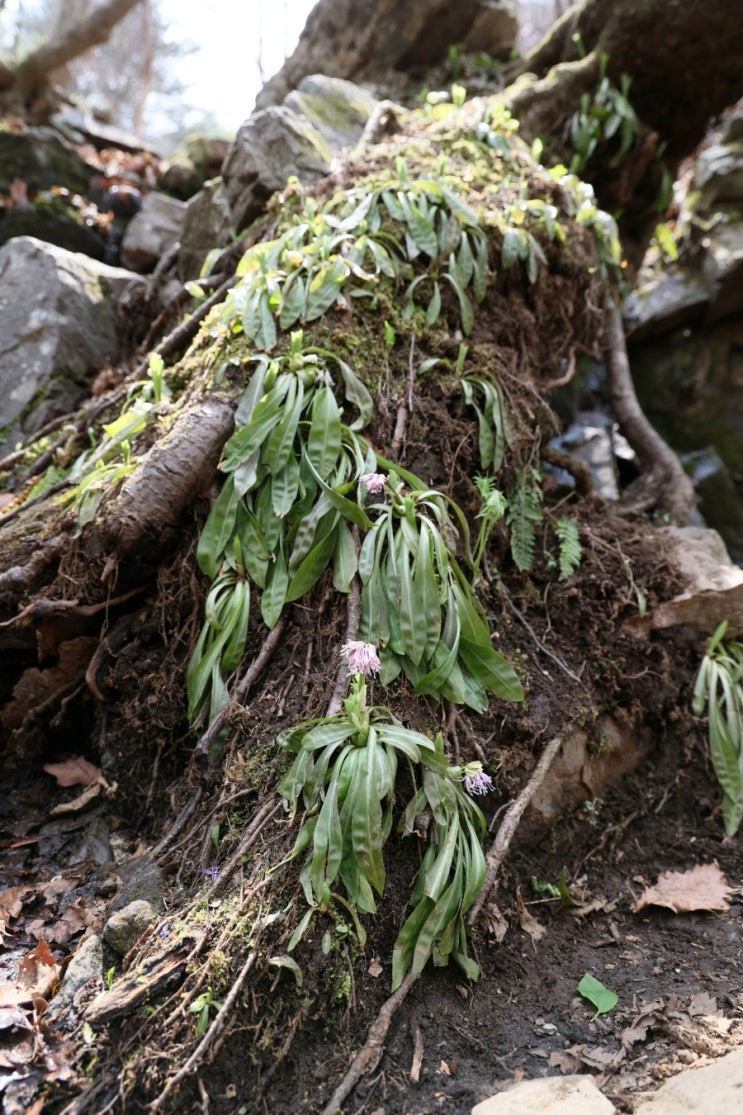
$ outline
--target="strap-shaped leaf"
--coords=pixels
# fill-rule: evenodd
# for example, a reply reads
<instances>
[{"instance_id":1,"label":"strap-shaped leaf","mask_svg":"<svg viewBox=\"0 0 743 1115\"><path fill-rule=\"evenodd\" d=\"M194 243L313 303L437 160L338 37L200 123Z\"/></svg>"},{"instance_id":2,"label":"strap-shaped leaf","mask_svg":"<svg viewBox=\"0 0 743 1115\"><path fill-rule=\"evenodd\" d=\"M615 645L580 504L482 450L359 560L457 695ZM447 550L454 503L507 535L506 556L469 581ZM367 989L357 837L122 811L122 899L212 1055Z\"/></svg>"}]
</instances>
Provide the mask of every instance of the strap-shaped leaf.
<instances>
[{"instance_id":1,"label":"strap-shaped leaf","mask_svg":"<svg viewBox=\"0 0 743 1115\"><path fill-rule=\"evenodd\" d=\"M336 590L342 593L348 593L358 568L358 558L356 550L356 544L351 530L345 521L341 520L337 524L335 549L333 555L333 583Z\"/></svg>"},{"instance_id":2,"label":"strap-shaped leaf","mask_svg":"<svg viewBox=\"0 0 743 1115\"><path fill-rule=\"evenodd\" d=\"M272 476L271 483L271 504L274 514L280 518L286 517L294 505L298 495L300 480L300 467L296 455L290 455L281 470Z\"/></svg>"},{"instance_id":3,"label":"strap-shaped leaf","mask_svg":"<svg viewBox=\"0 0 743 1115\"><path fill-rule=\"evenodd\" d=\"M290 602L300 598L314 586L328 566L334 551L336 543L336 528L338 520L338 513L331 513L319 524L316 541L312 548L300 564L291 578L286 591L286 601Z\"/></svg>"},{"instance_id":4,"label":"strap-shaped leaf","mask_svg":"<svg viewBox=\"0 0 743 1115\"><path fill-rule=\"evenodd\" d=\"M304 402L304 386L300 380L292 375L279 420L273 427L262 447L261 456L274 475L280 472L294 451L294 443Z\"/></svg>"},{"instance_id":5,"label":"strap-shaped leaf","mask_svg":"<svg viewBox=\"0 0 743 1115\"><path fill-rule=\"evenodd\" d=\"M273 562L269 563L266 578L266 586L261 598L261 613L264 622L270 631L277 623L284 605L289 582L289 576L283 551L281 546L276 553Z\"/></svg>"},{"instance_id":6,"label":"strap-shaped leaf","mask_svg":"<svg viewBox=\"0 0 743 1115\"><path fill-rule=\"evenodd\" d=\"M197 547L197 560L199 567L207 576L214 578L217 574L227 545L234 532L238 501L238 496L235 492L233 477L227 477L220 493L212 508L206 523L201 533Z\"/></svg>"},{"instance_id":7,"label":"strap-shaped leaf","mask_svg":"<svg viewBox=\"0 0 743 1115\"><path fill-rule=\"evenodd\" d=\"M289 374L281 374L270 391L257 402L247 425L235 431L225 445L220 468L226 472L232 471L252 453L261 446L272 430L282 417L284 400L294 377Z\"/></svg>"},{"instance_id":8,"label":"strap-shaped leaf","mask_svg":"<svg viewBox=\"0 0 743 1115\"><path fill-rule=\"evenodd\" d=\"M320 476L326 480L335 467L341 447L341 414L334 393L330 387L324 386L315 390L310 417L310 429L307 441L307 455L313 466Z\"/></svg>"}]
</instances>

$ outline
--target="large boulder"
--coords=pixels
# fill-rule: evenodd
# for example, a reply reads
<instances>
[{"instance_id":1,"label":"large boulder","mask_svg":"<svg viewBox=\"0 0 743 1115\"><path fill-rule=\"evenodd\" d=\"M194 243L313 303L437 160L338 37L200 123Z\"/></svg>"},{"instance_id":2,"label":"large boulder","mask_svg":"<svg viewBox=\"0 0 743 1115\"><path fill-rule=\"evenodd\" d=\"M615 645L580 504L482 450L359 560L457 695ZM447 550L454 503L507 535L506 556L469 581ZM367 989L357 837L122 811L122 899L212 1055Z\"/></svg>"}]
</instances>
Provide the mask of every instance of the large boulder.
<instances>
[{"instance_id":1,"label":"large boulder","mask_svg":"<svg viewBox=\"0 0 743 1115\"><path fill-rule=\"evenodd\" d=\"M122 354L115 302L131 284L144 281L136 274L95 261L79 253L73 253L31 237L19 237L0 247L0 317L4 323L0 343L0 430L13 439L21 433L33 432L51 418L74 410L86 393L88 380L102 368L106 360L116 362Z\"/></svg>"},{"instance_id":2,"label":"large boulder","mask_svg":"<svg viewBox=\"0 0 743 1115\"><path fill-rule=\"evenodd\" d=\"M241 231L260 213L267 199L293 176L303 183L311 183L329 172L334 154L358 141L377 102L368 92L346 81L315 75L305 79L283 105L255 112L241 126L224 163L222 175L235 229Z\"/></svg>"},{"instance_id":3,"label":"large boulder","mask_svg":"<svg viewBox=\"0 0 743 1115\"><path fill-rule=\"evenodd\" d=\"M214 249L228 246L230 238L231 214L222 179L216 178L206 183L186 204L181 235L181 248L178 261L178 275L183 282L198 278L207 255Z\"/></svg>"}]
</instances>

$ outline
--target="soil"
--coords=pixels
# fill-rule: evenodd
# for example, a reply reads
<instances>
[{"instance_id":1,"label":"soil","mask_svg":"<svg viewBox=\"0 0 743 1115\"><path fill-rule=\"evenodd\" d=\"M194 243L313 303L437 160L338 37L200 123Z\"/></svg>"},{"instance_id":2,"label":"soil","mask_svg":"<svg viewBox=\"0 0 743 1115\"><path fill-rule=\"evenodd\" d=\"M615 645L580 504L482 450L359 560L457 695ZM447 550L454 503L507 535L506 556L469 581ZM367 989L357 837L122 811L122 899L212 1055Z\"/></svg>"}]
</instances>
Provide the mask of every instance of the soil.
<instances>
[{"instance_id":1,"label":"soil","mask_svg":"<svg viewBox=\"0 0 743 1115\"><path fill-rule=\"evenodd\" d=\"M608 783L633 766L612 789L583 772L555 797L561 812L548 823L535 809L525 816L497 887L473 933L473 952L483 972L475 985L454 968L426 970L393 1018L380 1063L342 1105L345 1112L463 1115L504 1082L569 1071L590 1072L623 1112L668 1074L726 1050L743 1036L739 878L740 837L725 839L719 814L719 791L707 761L703 726L678 704L678 693L689 692L698 659L698 639L682 629L650 640L627 631L623 624L638 609L634 590L618 576L626 560L650 602L673 593L675 575L639 528L606 518L574 581L549 582L547 569L508 579L508 598L532 631L505 606L503 590L491 590L503 647L529 681L525 706L504 706L472 723L461 713L448 725L463 762L485 752L497 788L482 803L493 832L506 805L519 793L542 746L567 723L583 724L594 744L594 767ZM239 740L205 770L173 736L178 717L163 703L157 777L148 784L154 748L132 733L125 753L121 741L155 701L157 655L169 657L141 612L136 655L131 648L104 675L109 694L139 677L140 689L121 717L112 703L105 763L118 774L118 791L55 827L48 814L53 806L78 797L80 788L56 789L35 763L6 777L0 788L7 883L29 889L9 925L11 945L2 966L7 981L41 936L64 965L75 954L85 929L101 931L121 881L145 879L161 818L195 792L213 805L182 843L162 857L164 909L153 933L137 946L144 955L168 954L169 927L195 894L190 924L208 937L201 954L222 997L252 944L250 924L242 926L244 944L220 962L220 904L234 902L243 870L209 900L202 872L214 859L207 821L215 814L222 823L221 863L262 802L255 785L275 775L285 760L268 745L277 729L320 702L339 621L326 593L312 619L317 669L306 674L307 616L294 614L291 637L280 645L258 702L235 717ZM293 953L304 977L300 988L291 970L265 964L271 955L286 955L286 939L297 918L261 953L260 977L239 996L220 1049L172 1095L163 1110L187 1110L208 1100L210 1113L322 1111L390 993L389 957L418 861L415 849L392 837L385 915L366 919L369 938L364 955L354 948L341 919L319 918ZM146 1017L163 1002L177 1013L184 994L182 971L174 986L94 1031L85 1044L67 1025L45 1027L46 1050L74 1067L71 1080L64 1073L28 1074L23 1102L45 1095L44 1111L76 1110L73 1097L81 1094L87 1111L116 1110L118 1077L143 1039L127 1089L126 1110L146 1111L168 1075L169 1024L153 1030ZM728 911L680 913L652 907L635 914L632 903L661 872L717 862L734 891ZM601 719L608 708L644 738L601 769ZM618 994L618 1006L600 1018L575 989L586 972ZM435 711L398 693L395 711L408 722L425 723ZM252 851L253 858L272 855L271 842L291 847L282 821ZM92 862L101 825L116 852L117 864ZM116 989L135 965L106 950ZM537 888L562 881L569 887L571 907ZM100 976L84 991L80 1011L105 988ZM58 905L48 893L60 875L71 883ZM25 1109L6 1089L4 1115ZM92 1071L103 1091L85 1094L85 1074ZM534 638L556 655L570 653L562 667L544 655ZM586 539L592 531L589 505L582 509ZM538 603L550 583L548 619ZM231 811L213 808L235 798ZM582 673L578 685L565 671Z\"/></svg>"},{"instance_id":2,"label":"soil","mask_svg":"<svg viewBox=\"0 0 743 1115\"><path fill-rule=\"evenodd\" d=\"M274 742L279 731L326 710L350 613L327 577L287 611L286 625L272 644L254 606L244 664L261 665L212 747L201 749L185 719L184 669L200 626L205 588L193 556L208 501L200 495L189 509L178 549L156 568L133 560L119 570L121 596L105 598L113 565L106 551L69 536L35 583L6 590L0 720L8 738L0 801L6 879L0 906L9 947L3 959L4 1004L22 1008L0 1034L1 1114L130 1115L198 1110L216 1115L323 1111L381 1012L390 1010L390 958L420 861L420 841L392 833L386 847L387 883L377 916L365 916L366 950L342 901L316 916L295 949L289 944L307 908L290 854L297 832L279 806L275 788L288 762ZM481 803L492 835L551 739L565 743L555 777L523 821L471 940L482 978L472 985L454 968L426 968L394 1015L380 1058L342 1104L345 1113L463 1114L505 1079L588 1070L625 1111L651 1083L700 1056L715 1055L740 1038L740 905L719 913L632 912L633 899L664 870L718 862L734 892L740 838L723 841L718 791L706 758L705 727L688 709L705 634L680 628L648 633L631 622L684 587L649 521L626 522L599 498L547 480L544 486L545 523L530 573L515 569L503 532L494 531L479 592L499 649L518 671L527 699L515 705L494 700L480 717L417 697L399 680L372 695L412 729L445 733L449 755L459 763L481 759L496 785ZM588 229L570 223L567 245L545 244L551 266L531 285L518 270L497 269L470 339L467 371L494 376L502 386L515 432L499 482L510 492L516 469L532 468L558 426L549 389L580 352L595 354L600 338L599 283ZM430 353L448 360L415 384L400 461L457 500L474 523L479 462L475 418L465 411L454 367L461 343L456 307L447 303L437 328L404 343L406 322L382 291L379 308L402 340L387 352L377 320L333 310L313 330L312 341L341 354L376 391L372 443L388 454L413 363ZM63 1008L60 1004L92 935L102 933L113 911L147 895L156 917L122 957L105 943L102 959ZM567 512L578 521L584 555L577 571L561 581L555 568L554 520ZM93 791L56 787L44 764L81 756L103 771ZM598 1017L576 988L587 972L619 995L615 1009ZM538 888L563 882L570 906ZM410 790L401 784L395 806L401 813ZM42 548L43 539L28 530L27 546Z\"/></svg>"}]
</instances>

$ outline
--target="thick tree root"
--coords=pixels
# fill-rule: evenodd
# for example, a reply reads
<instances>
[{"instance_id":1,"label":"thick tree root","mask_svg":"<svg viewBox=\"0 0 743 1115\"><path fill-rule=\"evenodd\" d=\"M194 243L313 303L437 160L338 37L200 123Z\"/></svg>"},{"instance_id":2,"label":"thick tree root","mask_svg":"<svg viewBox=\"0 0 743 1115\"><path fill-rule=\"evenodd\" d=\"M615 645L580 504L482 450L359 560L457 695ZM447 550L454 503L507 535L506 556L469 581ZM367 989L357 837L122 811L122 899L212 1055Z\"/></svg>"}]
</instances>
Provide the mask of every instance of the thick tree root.
<instances>
[{"instance_id":1,"label":"thick tree root","mask_svg":"<svg viewBox=\"0 0 743 1115\"><path fill-rule=\"evenodd\" d=\"M605 320L605 335L607 347L609 387L612 407L621 431L637 455L645 470L644 475L628 488L619 505L620 513L628 514L656 509L662 513L667 513L679 525L685 525L696 502L693 484L684 471L677 456L647 420L637 398L631 376L617 291L607 297Z\"/></svg>"},{"instance_id":2,"label":"thick tree root","mask_svg":"<svg viewBox=\"0 0 743 1115\"><path fill-rule=\"evenodd\" d=\"M399 988L385 1001L369 1031L365 1044L355 1057L349 1070L334 1092L330 1101L320 1115L340 1115L343 1103L363 1077L374 1071L383 1055L385 1040L395 1013L404 1001L410 989L418 977L410 971L403 980Z\"/></svg>"}]
</instances>

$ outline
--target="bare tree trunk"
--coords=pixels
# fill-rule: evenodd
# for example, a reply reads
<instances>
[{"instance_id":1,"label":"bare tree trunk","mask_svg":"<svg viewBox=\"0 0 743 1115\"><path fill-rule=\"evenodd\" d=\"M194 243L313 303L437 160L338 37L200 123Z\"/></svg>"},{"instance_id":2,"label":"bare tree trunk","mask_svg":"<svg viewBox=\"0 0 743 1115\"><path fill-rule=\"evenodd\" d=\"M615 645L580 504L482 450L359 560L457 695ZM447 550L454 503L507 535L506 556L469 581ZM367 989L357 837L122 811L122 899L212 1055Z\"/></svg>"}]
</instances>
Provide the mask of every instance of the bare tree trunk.
<instances>
[{"instance_id":1,"label":"bare tree trunk","mask_svg":"<svg viewBox=\"0 0 743 1115\"><path fill-rule=\"evenodd\" d=\"M141 134L144 128L144 119L146 103L152 89L155 45L155 39L152 15L152 7L151 0L143 0L142 22L143 26L142 33L144 41L144 55L140 72L133 117L132 129L135 135Z\"/></svg>"},{"instance_id":2,"label":"bare tree trunk","mask_svg":"<svg viewBox=\"0 0 743 1115\"><path fill-rule=\"evenodd\" d=\"M86 18L70 27L59 36L51 39L23 59L17 67L5 68L5 72L0 71L0 87L11 89L14 96L24 104L30 103L34 97L48 82L50 74L64 66L90 48L107 41L113 29L141 0L106 0Z\"/></svg>"}]
</instances>

